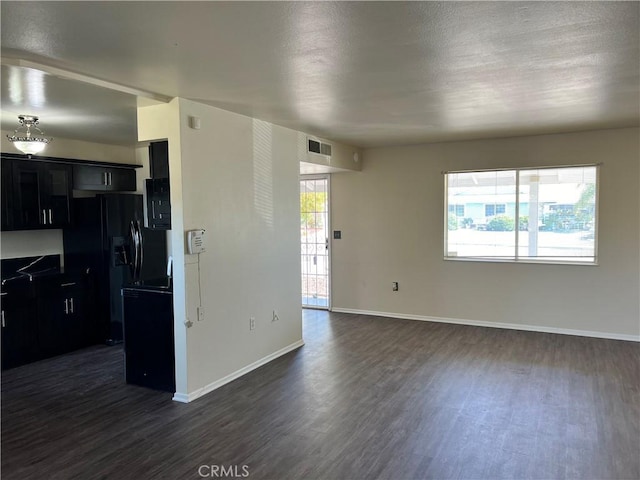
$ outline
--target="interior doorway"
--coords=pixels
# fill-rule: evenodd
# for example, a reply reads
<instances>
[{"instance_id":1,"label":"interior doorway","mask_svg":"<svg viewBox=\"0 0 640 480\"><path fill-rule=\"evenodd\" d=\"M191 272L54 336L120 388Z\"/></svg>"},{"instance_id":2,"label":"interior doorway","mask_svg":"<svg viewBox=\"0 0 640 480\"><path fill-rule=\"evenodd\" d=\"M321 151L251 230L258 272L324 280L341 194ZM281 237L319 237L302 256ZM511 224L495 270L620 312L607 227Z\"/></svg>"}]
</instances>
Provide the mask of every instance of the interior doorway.
<instances>
[{"instance_id":1,"label":"interior doorway","mask_svg":"<svg viewBox=\"0 0 640 480\"><path fill-rule=\"evenodd\" d=\"M301 234L302 307L311 308L330 309L330 255L329 234L330 228L329 205L329 175L303 175L300 180Z\"/></svg>"}]
</instances>

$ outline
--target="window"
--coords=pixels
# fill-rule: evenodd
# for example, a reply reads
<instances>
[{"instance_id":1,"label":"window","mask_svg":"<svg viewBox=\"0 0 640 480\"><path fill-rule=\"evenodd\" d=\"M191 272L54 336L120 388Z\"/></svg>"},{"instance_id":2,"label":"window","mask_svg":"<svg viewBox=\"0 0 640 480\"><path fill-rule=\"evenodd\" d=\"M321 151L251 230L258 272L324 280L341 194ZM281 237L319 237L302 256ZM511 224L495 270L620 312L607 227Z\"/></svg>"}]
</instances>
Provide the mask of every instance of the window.
<instances>
[{"instance_id":1,"label":"window","mask_svg":"<svg viewBox=\"0 0 640 480\"><path fill-rule=\"evenodd\" d=\"M505 213L506 211L506 205L504 204L491 204L489 205L485 205L485 216L488 216L487 217Z\"/></svg>"},{"instance_id":2,"label":"window","mask_svg":"<svg viewBox=\"0 0 640 480\"><path fill-rule=\"evenodd\" d=\"M458 217L464 217L464 205L448 205L449 213Z\"/></svg>"},{"instance_id":3,"label":"window","mask_svg":"<svg viewBox=\"0 0 640 480\"><path fill-rule=\"evenodd\" d=\"M445 258L554 263L574 263L595 264L597 260L597 189L598 165L527 169L450 172L445 174L446 217L445 222Z\"/></svg>"}]
</instances>

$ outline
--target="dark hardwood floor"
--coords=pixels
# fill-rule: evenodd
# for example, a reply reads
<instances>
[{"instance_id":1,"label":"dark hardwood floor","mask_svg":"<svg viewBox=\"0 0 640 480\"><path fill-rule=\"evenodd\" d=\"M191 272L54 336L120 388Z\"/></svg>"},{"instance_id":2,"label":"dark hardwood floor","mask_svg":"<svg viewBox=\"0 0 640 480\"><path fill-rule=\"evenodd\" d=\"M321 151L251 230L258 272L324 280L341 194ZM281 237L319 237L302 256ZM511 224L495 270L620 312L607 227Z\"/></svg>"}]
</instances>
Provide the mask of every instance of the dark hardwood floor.
<instances>
[{"instance_id":1,"label":"dark hardwood floor","mask_svg":"<svg viewBox=\"0 0 640 480\"><path fill-rule=\"evenodd\" d=\"M307 311L303 313L305 346L188 405L172 402L171 395L124 384L122 354L118 347L97 347L3 372L2 379L2 479L198 479L200 472L213 479L216 466L225 466L225 473L242 477L248 467L249 479L400 479L423 478L640 479L640 347L638 343Z\"/></svg>"}]
</instances>

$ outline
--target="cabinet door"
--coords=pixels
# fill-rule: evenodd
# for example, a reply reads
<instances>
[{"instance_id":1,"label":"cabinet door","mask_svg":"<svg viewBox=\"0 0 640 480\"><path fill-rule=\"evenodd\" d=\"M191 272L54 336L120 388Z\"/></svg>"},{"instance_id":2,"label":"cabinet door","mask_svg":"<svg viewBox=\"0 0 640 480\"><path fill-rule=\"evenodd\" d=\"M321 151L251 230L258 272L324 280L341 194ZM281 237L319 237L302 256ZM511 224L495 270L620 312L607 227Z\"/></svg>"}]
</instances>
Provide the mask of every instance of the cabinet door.
<instances>
[{"instance_id":1,"label":"cabinet door","mask_svg":"<svg viewBox=\"0 0 640 480\"><path fill-rule=\"evenodd\" d=\"M37 162L19 161L13 162L12 176L13 190L13 215L14 227L17 229L24 229L43 228L47 222L46 211L42 205L41 198L41 194L44 190L40 166Z\"/></svg>"},{"instance_id":2,"label":"cabinet door","mask_svg":"<svg viewBox=\"0 0 640 480\"><path fill-rule=\"evenodd\" d=\"M107 168L108 182L107 190L114 191L136 191L137 187L136 182L136 174L135 170L127 168Z\"/></svg>"},{"instance_id":3,"label":"cabinet door","mask_svg":"<svg viewBox=\"0 0 640 480\"><path fill-rule=\"evenodd\" d=\"M106 190L108 181L106 169L101 167L80 165L75 165L73 168L73 188L79 190L85 190L102 191Z\"/></svg>"},{"instance_id":4,"label":"cabinet door","mask_svg":"<svg viewBox=\"0 0 640 480\"><path fill-rule=\"evenodd\" d=\"M2 180L1 187L1 209L2 207L1 216L1 230L11 230L13 227L13 196L12 173L12 164L14 163L9 160L3 160L1 167Z\"/></svg>"},{"instance_id":5,"label":"cabinet door","mask_svg":"<svg viewBox=\"0 0 640 480\"><path fill-rule=\"evenodd\" d=\"M68 351L67 343L69 340L67 335L66 318L68 315L68 303L67 299L58 293L60 289L54 288L45 295L41 296L39 291L38 304L38 337L41 354L45 358L57 355Z\"/></svg>"},{"instance_id":6,"label":"cabinet door","mask_svg":"<svg viewBox=\"0 0 640 480\"><path fill-rule=\"evenodd\" d=\"M67 337L66 344L66 351L70 351L87 346L91 343L88 341L89 333L86 322L84 295L83 289L81 285L75 282L68 282L62 289L63 294L68 309L64 321L63 327Z\"/></svg>"},{"instance_id":7,"label":"cabinet door","mask_svg":"<svg viewBox=\"0 0 640 480\"><path fill-rule=\"evenodd\" d=\"M38 286L38 329L39 343L43 356L48 357L69 352L87 345L87 336L84 311L85 310L82 284L75 280L67 278L43 281Z\"/></svg>"},{"instance_id":8,"label":"cabinet door","mask_svg":"<svg viewBox=\"0 0 640 480\"><path fill-rule=\"evenodd\" d=\"M46 213L47 226L54 228L60 228L70 225L71 221L70 208L72 191L71 182L71 174L72 170L70 166L58 164L43 164L44 184L46 188L46 196L43 203Z\"/></svg>"},{"instance_id":9,"label":"cabinet door","mask_svg":"<svg viewBox=\"0 0 640 480\"><path fill-rule=\"evenodd\" d=\"M136 191L137 187L136 182L136 174L134 169L130 168L106 167L86 165L77 165L73 167L73 188L77 190L102 191Z\"/></svg>"},{"instance_id":10,"label":"cabinet door","mask_svg":"<svg viewBox=\"0 0 640 480\"><path fill-rule=\"evenodd\" d=\"M13 219L14 229L60 228L70 224L71 177L71 169L69 165L42 162L20 161L14 161L12 170L13 204Z\"/></svg>"},{"instance_id":11,"label":"cabinet door","mask_svg":"<svg viewBox=\"0 0 640 480\"><path fill-rule=\"evenodd\" d=\"M158 142L152 142L149 147L150 171L151 178L157 179L158 178L169 178L168 142L169 141L162 141Z\"/></svg>"},{"instance_id":12,"label":"cabinet door","mask_svg":"<svg viewBox=\"0 0 640 480\"><path fill-rule=\"evenodd\" d=\"M3 292L2 297L1 328L2 336L2 369L10 368L25 364L38 359L37 315L33 301L27 301L23 298L14 298L15 294Z\"/></svg>"},{"instance_id":13,"label":"cabinet door","mask_svg":"<svg viewBox=\"0 0 640 480\"><path fill-rule=\"evenodd\" d=\"M161 230L171 230L171 207L169 193L169 178L163 179L147 179L145 183L146 187L147 209L148 225L150 229Z\"/></svg>"}]
</instances>

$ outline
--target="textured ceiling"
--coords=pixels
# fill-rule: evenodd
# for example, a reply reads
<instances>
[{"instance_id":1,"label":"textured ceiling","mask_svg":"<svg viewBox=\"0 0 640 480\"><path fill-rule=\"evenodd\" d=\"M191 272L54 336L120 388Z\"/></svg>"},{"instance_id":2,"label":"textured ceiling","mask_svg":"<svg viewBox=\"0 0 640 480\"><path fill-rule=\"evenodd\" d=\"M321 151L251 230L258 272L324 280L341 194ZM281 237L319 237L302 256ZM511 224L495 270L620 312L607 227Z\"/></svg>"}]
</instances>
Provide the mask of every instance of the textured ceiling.
<instances>
[{"instance_id":1,"label":"textured ceiling","mask_svg":"<svg viewBox=\"0 0 640 480\"><path fill-rule=\"evenodd\" d=\"M41 119L40 127L47 136L80 139L86 141L111 144L132 145L137 142L136 119L136 110L137 104L135 96L81 82L56 77L34 69L3 65L0 70L2 109L0 118L2 130L15 130L18 126L18 115L23 114L39 115Z\"/></svg>"},{"instance_id":2,"label":"textured ceiling","mask_svg":"<svg viewBox=\"0 0 640 480\"><path fill-rule=\"evenodd\" d=\"M567 131L639 125L640 2L627 2L167 2L1 2L2 40L3 55L30 60L164 95L188 98L327 138L361 146L386 145ZM58 106L73 105L76 88L54 88L47 100ZM120 109L103 108L111 102L82 100L88 115L117 114ZM12 110L3 84L2 107ZM113 143L127 143L117 135L113 128Z\"/></svg>"}]
</instances>

